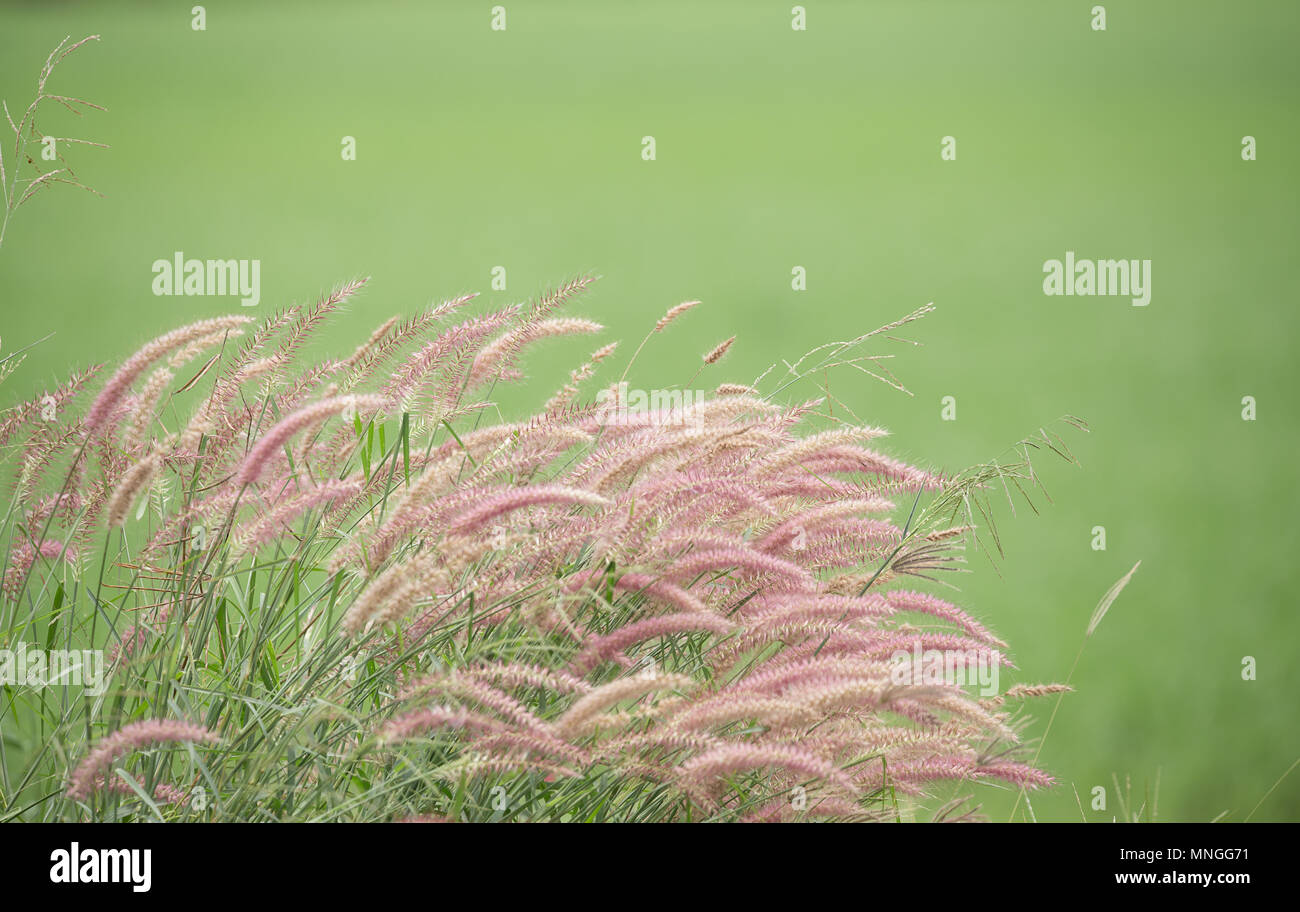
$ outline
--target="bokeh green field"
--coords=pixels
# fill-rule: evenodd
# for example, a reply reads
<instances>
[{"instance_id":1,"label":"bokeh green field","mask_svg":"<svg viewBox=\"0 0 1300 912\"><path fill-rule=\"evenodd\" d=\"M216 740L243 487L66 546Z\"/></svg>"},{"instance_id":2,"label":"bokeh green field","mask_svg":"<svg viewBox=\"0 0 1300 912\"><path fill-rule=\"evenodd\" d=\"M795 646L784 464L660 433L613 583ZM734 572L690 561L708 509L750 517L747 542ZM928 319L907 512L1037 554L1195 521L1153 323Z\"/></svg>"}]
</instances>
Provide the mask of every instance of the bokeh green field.
<instances>
[{"instance_id":1,"label":"bokeh green field","mask_svg":"<svg viewBox=\"0 0 1300 912\"><path fill-rule=\"evenodd\" d=\"M1108 820L1118 813L1112 773L1141 793L1158 783L1159 820L1245 819L1299 755L1300 635L1296 476L1300 209L1300 7L1293 3L1108 3L1107 31L1091 30L1089 4L1058 2L809 2L807 32L793 32L785 2L508 3L506 32L489 29L491 3L208 3L207 31L191 31L189 4L6 3L0 6L0 98L25 106L46 53L66 35L104 38L63 63L50 88L107 106L79 120L53 111L44 128L111 144L67 153L79 176L104 199L60 186L21 208L0 251L0 335L5 353L48 335L0 392L4 405L87 362L121 359L145 339L181 323L239 308L236 298L154 297L149 264L172 255L262 260L262 311L315 296L339 280L366 274L373 280L326 339L343 352L385 317L472 289L497 302L516 301L588 269L604 277L574 311L604 322L629 351L667 306L692 297L706 303L648 346L630 379L649 388L685 382L714 343L738 335L729 357L698 382L749 381L774 362L880 325L933 300L938 310L904 334L924 345L880 344L913 397L848 372L831 376L832 390L867 421L891 428L894 455L947 470L1002 456L1016 440L1066 413L1086 417L1093 432L1066 436L1082 467L1041 460L1052 503L999 515L1005 559L973 556L961 600L1012 644L1020 681L1061 680L1069 671L1098 597L1139 558L1143 565L1086 648L1040 760L1064 785L1033 800L1036 819L1077 819ZM1114 297L1044 297L1041 264L1070 250L1089 258L1151 258L1153 295L1146 309ZM542 403L593 346L581 340L555 344L529 361L529 385L501 398L508 414ZM1261 803L1253 820L1300 820L1300 773ZM1013 794L983 787L979 798L993 819L1007 819ZM491 292L489 271L506 266L508 291ZM940 160L940 137L957 138L957 161ZM1257 137L1258 161L1241 160L1242 136ZM957 421L940 420L940 399L957 398ZM358 160L341 160L342 136L356 136ZM807 291L791 290L794 265L808 269ZM1258 421L1241 420L1245 395L1257 397ZM1242 681L1242 657L1256 658L1259 680ZM656 137L657 160L641 160L642 136ZM1107 810L1089 807L1095 785L1107 786ZM1107 550L1091 549L1093 526L1106 526Z\"/></svg>"}]
</instances>

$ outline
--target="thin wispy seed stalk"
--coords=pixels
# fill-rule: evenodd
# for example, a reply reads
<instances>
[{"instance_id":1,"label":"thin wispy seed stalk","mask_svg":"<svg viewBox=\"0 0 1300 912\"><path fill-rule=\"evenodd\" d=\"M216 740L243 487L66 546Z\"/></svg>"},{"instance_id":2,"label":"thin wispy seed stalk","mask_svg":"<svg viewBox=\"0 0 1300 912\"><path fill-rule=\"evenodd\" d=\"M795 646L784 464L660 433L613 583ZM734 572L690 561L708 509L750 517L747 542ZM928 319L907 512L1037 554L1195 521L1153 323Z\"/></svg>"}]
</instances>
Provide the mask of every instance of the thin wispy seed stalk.
<instances>
[{"instance_id":1,"label":"thin wispy seed stalk","mask_svg":"<svg viewBox=\"0 0 1300 912\"><path fill-rule=\"evenodd\" d=\"M1129 571L1107 590L1099 602L1091 617L1082 642L1070 669L1058 692L1058 696L1035 751L1032 764L1037 765L1043 746L1055 720L1065 694L1071 690L1070 685L1087 643L1110 608L1136 572L1141 563L1140 559ZM1010 816L1013 820L1022 800L1027 796L1023 787L1019 792Z\"/></svg>"}]
</instances>

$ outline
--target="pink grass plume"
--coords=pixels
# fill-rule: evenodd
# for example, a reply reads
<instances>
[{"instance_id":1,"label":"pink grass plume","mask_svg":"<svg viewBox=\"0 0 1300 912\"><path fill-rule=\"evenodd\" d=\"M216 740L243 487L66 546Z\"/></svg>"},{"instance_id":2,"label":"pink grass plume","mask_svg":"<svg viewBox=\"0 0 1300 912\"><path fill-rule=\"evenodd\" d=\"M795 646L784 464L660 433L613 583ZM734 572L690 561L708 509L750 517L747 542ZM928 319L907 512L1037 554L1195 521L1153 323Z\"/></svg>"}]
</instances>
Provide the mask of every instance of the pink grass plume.
<instances>
[{"instance_id":1,"label":"pink grass plume","mask_svg":"<svg viewBox=\"0 0 1300 912\"><path fill-rule=\"evenodd\" d=\"M487 524L504 515L527 507L544 505L595 506L607 506L611 503L609 499L584 489L552 484L542 484L514 488L503 493L489 496L458 517L453 524L453 530L462 534L480 529Z\"/></svg>"},{"instance_id":2,"label":"pink grass plume","mask_svg":"<svg viewBox=\"0 0 1300 912\"><path fill-rule=\"evenodd\" d=\"M242 485L250 484L260 480L269 462L280 453L287 442L299 432L331 417L347 413L381 409L390 404L384 396L370 395L346 395L328 398L298 410L283 419L264 434L251 449L241 465L237 478L238 483Z\"/></svg>"},{"instance_id":3,"label":"pink grass plume","mask_svg":"<svg viewBox=\"0 0 1300 912\"><path fill-rule=\"evenodd\" d=\"M112 416L136 379L150 366L160 359L200 339L210 339L225 331L231 331L253 320L249 316L226 316L201 321L176 329L148 343L124 362L109 380L88 411L84 424L87 434L95 432Z\"/></svg>"},{"instance_id":4,"label":"pink grass plume","mask_svg":"<svg viewBox=\"0 0 1300 912\"><path fill-rule=\"evenodd\" d=\"M130 751L169 742L214 743L219 740L216 734L202 726L178 720L146 720L129 724L100 740L71 775L67 795L71 798L85 800L103 783L102 773L104 768Z\"/></svg>"}]
</instances>

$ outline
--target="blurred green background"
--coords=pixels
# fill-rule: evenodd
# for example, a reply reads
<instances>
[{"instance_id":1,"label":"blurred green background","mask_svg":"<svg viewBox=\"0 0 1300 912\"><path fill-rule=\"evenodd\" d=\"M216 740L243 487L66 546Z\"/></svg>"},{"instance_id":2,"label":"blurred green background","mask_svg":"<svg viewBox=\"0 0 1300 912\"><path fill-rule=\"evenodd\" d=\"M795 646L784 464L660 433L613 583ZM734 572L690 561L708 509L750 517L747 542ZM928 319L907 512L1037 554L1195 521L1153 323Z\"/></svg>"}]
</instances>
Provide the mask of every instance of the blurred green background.
<instances>
[{"instance_id":1,"label":"blurred green background","mask_svg":"<svg viewBox=\"0 0 1300 912\"><path fill-rule=\"evenodd\" d=\"M691 297L706 303L648 346L631 378L647 387L684 383L713 344L735 333L733 353L696 385L751 380L773 362L880 325L933 300L939 310L903 334L924 345L879 344L913 397L852 373L831 376L832 389L867 421L890 427L895 456L950 470L1005 455L1008 445L1067 412L1088 418L1093 433L1066 435L1083 468L1045 457L1039 464L1053 500L1040 515L1002 513L1003 561L973 556L960 599L1011 643L1022 682L1064 679L1099 596L1139 558L1143 566L1088 644L1040 761L1064 783L1032 804L1037 819L1076 819L1106 820L1120 812L1110 777L1130 777L1138 799L1159 780L1159 820L1244 819L1300 754L1295 481L1297 279L1300 6L1293 3L1111 2L1104 33L1091 29L1091 2L807 2L807 31L792 31L790 2L506 3L507 30L491 31L491 3L207 3L207 31L192 31L190 4L8 3L0 6L0 97L25 107L46 54L62 37L104 36L61 64L49 88L107 106L80 119L51 109L43 129L109 143L111 150L68 149L76 174L105 198L59 186L21 208L0 251L0 333L6 353L51 333L1 391L5 403L35 392L76 365L122 358L147 338L186 321L239 309L237 298L153 297L151 262L173 255L262 260L262 313L361 274L374 278L327 339L342 353L385 317L472 289L499 303L521 300L587 269L604 276L572 312L601 320L629 351L668 306ZM1115 297L1044 297L1041 264L1069 250L1087 258L1151 258L1153 296L1145 309ZM584 339L554 344L529 362L530 384L502 398L509 414L542 403L595 344ZM1300 819L1300 773L1265 799L1253 820ZM1007 819L1013 794L982 787L979 798L994 819ZM507 267L507 291L490 291L490 269ZM941 421L940 398L957 397L957 421ZM1257 137L1258 161L1241 160L1242 136ZM957 138L957 161L940 160L941 137ZM358 160L341 160L341 137L356 136ZM1257 397L1258 421L1241 420L1244 395ZM1258 681L1242 681L1243 656L1258 660ZM791 290L793 266L807 268L807 291ZM657 160L641 160L642 136L656 137ZM1092 526L1106 526L1107 550L1092 550ZM1107 810L1090 809L1095 785L1107 787ZM1037 706L1039 735L1051 704Z\"/></svg>"}]
</instances>

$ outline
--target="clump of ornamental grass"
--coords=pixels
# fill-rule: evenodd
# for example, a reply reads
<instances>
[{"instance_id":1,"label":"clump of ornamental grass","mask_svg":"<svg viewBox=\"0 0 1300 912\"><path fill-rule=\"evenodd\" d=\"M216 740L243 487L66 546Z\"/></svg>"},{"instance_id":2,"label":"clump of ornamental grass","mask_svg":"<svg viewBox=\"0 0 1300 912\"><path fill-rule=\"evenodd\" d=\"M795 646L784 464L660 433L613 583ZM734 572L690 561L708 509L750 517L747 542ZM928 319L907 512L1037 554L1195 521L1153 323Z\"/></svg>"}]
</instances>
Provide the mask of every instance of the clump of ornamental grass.
<instances>
[{"instance_id":1,"label":"clump of ornamental grass","mask_svg":"<svg viewBox=\"0 0 1300 912\"><path fill-rule=\"evenodd\" d=\"M886 431L855 419L838 399L794 397L793 384L846 366L901 388L879 355L860 352L930 310L816 351L749 385L721 381L711 397L660 397L637 410L609 368L614 346L599 347L534 416L505 422L491 400L500 384L521 382L526 351L550 338L600 332L600 325L559 312L593 281L581 276L527 304L473 313L473 295L386 321L348 355L308 362L305 344L364 283L348 282L311 306L293 306L257 322L245 315L206 319L158 337L111 371L90 370L0 415L12 499L6 512L0 646L104 651L101 686L10 686L0 714L0 819L440 820L659 821L895 820L927 807L939 818L970 816L970 807L927 803L932 787L945 780L1036 789L1052 779L1020 757L1018 700L1060 691L1023 685L989 699L956 682L899 680L895 656L919 649L1010 667L1006 644L970 613L931 590L944 574L961 568L963 543L988 519L990 491L1037 488L1030 448L1059 445L1054 434L1022 442L1014 459L950 476L899 462L880 447ZM673 307L640 344L655 343L696 304ZM700 371L719 371L731 338L702 355Z\"/></svg>"},{"instance_id":2,"label":"clump of ornamental grass","mask_svg":"<svg viewBox=\"0 0 1300 912\"><path fill-rule=\"evenodd\" d=\"M91 42L100 40L98 35L92 35L72 43L66 38L49 54L38 76L35 96L26 107L11 111L7 102L1 104L12 139L0 144L0 245L19 208L41 191L59 184L68 185L100 195L78 179L62 150L69 145L108 149L107 145L85 139L47 134L38 124L38 116L51 105L60 106L80 118L86 110L105 111L102 106L80 98L49 91L48 84L59 63ZM41 146L39 154L34 146Z\"/></svg>"}]
</instances>

